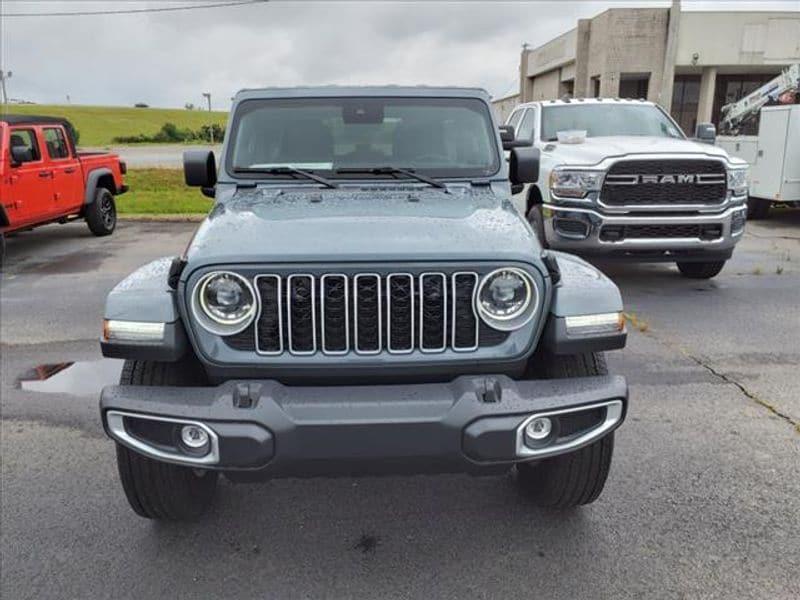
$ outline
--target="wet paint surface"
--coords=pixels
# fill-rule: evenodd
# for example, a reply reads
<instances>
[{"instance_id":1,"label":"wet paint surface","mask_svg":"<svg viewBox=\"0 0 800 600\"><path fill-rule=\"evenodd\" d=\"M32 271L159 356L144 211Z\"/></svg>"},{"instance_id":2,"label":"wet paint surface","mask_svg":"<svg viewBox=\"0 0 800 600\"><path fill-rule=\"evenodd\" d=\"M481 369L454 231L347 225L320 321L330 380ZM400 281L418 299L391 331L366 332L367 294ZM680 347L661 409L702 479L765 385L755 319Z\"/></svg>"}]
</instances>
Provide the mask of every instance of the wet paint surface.
<instances>
[{"instance_id":1,"label":"wet paint surface","mask_svg":"<svg viewBox=\"0 0 800 600\"><path fill-rule=\"evenodd\" d=\"M99 395L104 386L118 384L124 361L120 359L103 359L95 361L68 362L39 365L24 374L19 380L22 390L45 393L56 393L80 396L92 396Z\"/></svg>"}]
</instances>

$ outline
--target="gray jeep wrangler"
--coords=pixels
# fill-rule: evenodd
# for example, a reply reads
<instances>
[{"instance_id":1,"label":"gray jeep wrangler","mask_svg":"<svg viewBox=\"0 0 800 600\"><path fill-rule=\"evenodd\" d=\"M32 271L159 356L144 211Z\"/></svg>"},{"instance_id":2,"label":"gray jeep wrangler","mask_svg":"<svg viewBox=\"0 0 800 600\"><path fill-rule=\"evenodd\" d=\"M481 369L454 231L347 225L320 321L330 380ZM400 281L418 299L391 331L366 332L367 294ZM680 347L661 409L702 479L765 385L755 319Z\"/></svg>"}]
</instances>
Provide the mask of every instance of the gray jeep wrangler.
<instances>
[{"instance_id":1,"label":"gray jeep wrangler","mask_svg":"<svg viewBox=\"0 0 800 600\"><path fill-rule=\"evenodd\" d=\"M197 518L212 501L219 474L235 482L287 477L448 472L492 474L515 471L515 479L536 504L563 508L593 502L603 489L612 457L613 433L626 416L626 379L608 375L602 351L624 347L626 336L618 288L597 269L568 254L544 251L530 226L511 204L511 188L538 179L538 150L513 141L513 131L498 128L484 90L418 87L326 88L245 90L235 97L218 169L212 152L186 152L185 180L216 200L182 256L163 258L139 269L113 289L108 297L101 345L104 356L126 359L120 384L103 389L100 405L104 429L115 442L119 473L129 503L140 516L159 519Z\"/></svg>"}]
</instances>

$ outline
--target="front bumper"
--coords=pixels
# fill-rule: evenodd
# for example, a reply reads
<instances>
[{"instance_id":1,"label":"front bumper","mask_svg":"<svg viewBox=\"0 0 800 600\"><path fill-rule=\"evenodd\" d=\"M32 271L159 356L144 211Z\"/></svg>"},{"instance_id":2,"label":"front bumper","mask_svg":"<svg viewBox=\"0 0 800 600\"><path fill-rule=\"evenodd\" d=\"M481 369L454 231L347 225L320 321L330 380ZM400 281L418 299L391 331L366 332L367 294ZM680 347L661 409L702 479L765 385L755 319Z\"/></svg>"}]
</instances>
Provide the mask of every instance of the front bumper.
<instances>
[{"instance_id":1,"label":"front bumper","mask_svg":"<svg viewBox=\"0 0 800 600\"><path fill-rule=\"evenodd\" d=\"M745 204L732 206L719 213L703 213L680 215L662 215L656 212L644 215L602 213L593 208L567 207L546 203L543 208L545 233L549 246L554 249L567 251L582 255L612 258L635 258L651 260L717 260L730 258L735 245L742 237L747 208ZM612 226L622 232L626 226L681 226L685 225L706 228L720 227L720 235L711 240L699 237L636 237L627 236L617 240L604 239L600 232ZM572 224L584 224L583 230Z\"/></svg>"},{"instance_id":2,"label":"front bumper","mask_svg":"<svg viewBox=\"0 0 800 600\"><path fill-rule=\"evenodd\" d=\"M602 376L570 379L517 381L501 376L462 376L448 383L407 385L332 387L288 387L271 380L230 381L216 387L177 388L173 387L108 386L102 392L100 404L104 426L110 437L131 449L161 461L222 470L244 479L303 476L443 472L498 472L517 462L534 460L573 451L607 435L623 422L627 407L627 383L622 376ZM207 429L211 442L209 452L202 457L181 450L178 429L190 423ZM523 433L525 423L536 415L553 418L555 435L548 442L529 444Z\"/></svg>"}]
</instances>

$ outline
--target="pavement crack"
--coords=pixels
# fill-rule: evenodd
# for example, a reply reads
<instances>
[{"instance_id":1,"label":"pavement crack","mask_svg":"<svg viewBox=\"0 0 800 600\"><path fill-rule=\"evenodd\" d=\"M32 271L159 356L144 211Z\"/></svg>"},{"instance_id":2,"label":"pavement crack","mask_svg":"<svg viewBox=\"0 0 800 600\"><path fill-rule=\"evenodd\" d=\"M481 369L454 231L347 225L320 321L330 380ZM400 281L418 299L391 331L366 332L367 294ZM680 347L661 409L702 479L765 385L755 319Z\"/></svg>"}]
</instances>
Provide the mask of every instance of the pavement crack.
<instances>
[{"instance_id":1,"label":"pavement crack","mask_svg":"<svg viewBox=\"0 0 800 600\"><path fill-rule=\"evenodd\" d=\"M714 368L713 366L699 357L682 350L683 354L717 378L726 383L735 386L746 397L769 411L776 416L784 420L792 425L797 433L800 434L800 422L796 421L789 415L781 411L769 402L761 398L749 390L740 382Z\"/></svg>"},{"instance_id":2,"label":"pavement crack","mask_svg":"<svg viewBox=\"0 0 800 600\"><path fill-rule=\"evenodd\" d=\"M717 370L708 362L690 352L674 341L658 335L650 328L648 323L638 316L638 321L647 324L644 328L636 327L642 334L667 346L676 350L715 377L727 384L735 386L744 396L781 419L792 425L796 433L800 435L800 423L789 415L781 411L771 403L765 400L749 390L740 382L724 373ZM629 318L627 312L625 318Z\"/></svg>"}]
</instances>

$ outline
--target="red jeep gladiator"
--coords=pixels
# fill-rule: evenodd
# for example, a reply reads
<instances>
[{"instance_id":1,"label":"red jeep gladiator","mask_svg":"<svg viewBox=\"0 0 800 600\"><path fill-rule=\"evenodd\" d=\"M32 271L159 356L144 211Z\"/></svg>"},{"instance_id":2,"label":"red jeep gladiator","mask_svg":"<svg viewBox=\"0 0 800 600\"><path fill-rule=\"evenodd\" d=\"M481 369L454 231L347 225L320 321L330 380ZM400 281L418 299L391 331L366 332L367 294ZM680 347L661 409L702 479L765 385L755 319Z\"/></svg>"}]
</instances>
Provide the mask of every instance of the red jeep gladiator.
<instances>
[{"instance_id":1,"label":"red jeep gladiator","mask_svg":"<svg viewBox=\"0 0 800 600\"><path fill-rule=\"evenodd\" d=\"M112 234L116 224L115 196L128 190L122 178L127 168L117 155L108 153L80 153L76 151L74 130L69 121L60 118L22 115L0 115L0 238L8 233L54 222L63 223L80 218L85 219L91 232L99 236ZM0 249L4 240L0 239Z\"/></svg>"}]
</instances>

